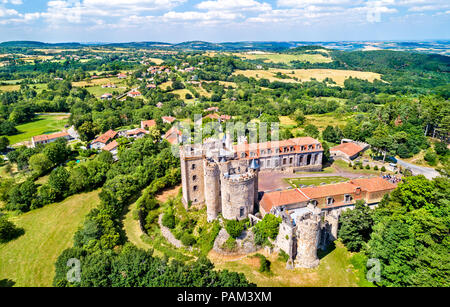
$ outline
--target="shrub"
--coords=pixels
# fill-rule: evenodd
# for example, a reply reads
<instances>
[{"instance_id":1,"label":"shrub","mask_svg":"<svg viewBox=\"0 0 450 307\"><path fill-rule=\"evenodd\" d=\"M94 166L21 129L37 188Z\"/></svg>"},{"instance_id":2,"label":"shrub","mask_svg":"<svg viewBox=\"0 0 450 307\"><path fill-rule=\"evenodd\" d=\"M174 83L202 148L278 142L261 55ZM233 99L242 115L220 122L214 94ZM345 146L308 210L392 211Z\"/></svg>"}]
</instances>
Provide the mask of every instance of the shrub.
<instances>
[{"instance_id":1,"label":"shrub","mask_svg":"<svg viewBox=\"0 0 450 307\"><path fill-rule=\"evenodd\" d=\"M236 238L239 237L244 229L244 227L243 223L240 222L235 220L227 220L225 226L225 228L227 232L232 238Z\"/></svg>"},{"instance_id":2,"label":"shrub","mask_svg":"<svg viewBox=\"0 0 450 307\"><path fill-rule=\"evenodd\" d=\"M437 160L437 156L435 152L432 150L427 150L424 156L424 160L428 162L431 165L435 165Z\"/></svg>"},{"instance_id":3,"label":"shrub","mask_svg":"<svg viewBox=\"0 0 450 307\"><path fill-rule=\"evenodd\" d=\"M4 217L0 217L0 243L3 243L11 240L21 234L22 230L16 227L13 223L9 221Z\"/></svg>"},{"instance_id":4,"label":"shrub","mask_svg":"<svg viewBox=\"0 0 450 307\"><path fill-rule=\"evenodd\" d=\"M181 238L181 242L186 246L191 246L195 244L196 243L196 239L191 235L187 233L184 233Z\"/></svg>"},{"instance_id":5,"label":"shrub","mask_svg":"<svg viewBox=\"0 0 450 307\"><path fill-rule=\"evenodd\" d=\"M370 170L371 169L369 164L367 164L365 168L367 169L365 170Z\"/></svg>"},{"instance_id":6,"label":"shrub","mask_svg":"<svg viewBox=\"0 0 450 307\"><path fill-rule=\"evenodd\" d=\"M355 163L352 168L353 168L355 171L357 167Z\"/></svg>"},{"instance_id":7,"label":"shrub","mask_svg":"<svg viewBox=\"0 0 450 307\"><path fill-rule=\"evenodd\" d=\"M386 172L386 169L383 165L381 168L381 172Z\"/></svg>"},{"instance_id":8,"label":"shrub","mask_svg":"<svg viewBox=\"0 0 450 307\"><path fill-rule=\"evenodd\" d=\"M255 235L255 243L258 245L266 245L269 243L268 238L275 239L278 234L279 229L279 225L281 222L281 218L275 216L271 214L266 214L261 222L260 222L253 227L253 231Z\"/></svg>"},{"instance_id":9,"label":"shrub","mask_svg":"<svg viewBox=\"0 0 450 307\"><path fill-rule=\"evenodd\" d=\"M236 248L237 244L235 239L234 238L230 236L223 245L222 248L228 250L228 251L232 251Z\"/></svg>"},{"instance_id":10,"label":"shrub","mask_svg":"<svg viewBox=\"0 0 450 307\"><path fill-rule=\"evenodd\" d=\"M359 168L362 169L363 169L363 164L361 164L363 163L359 164Z\"/></svg>"},{"instance_id":11,"label":"shrub","mask_svg":"<svg viewBox=\"0 0 450 307\"><path fill-rule=\"evenodd\" d=\"M379 169L377 165L375 165L374 168L375 171L378 171Z\"/></svg>"},{"instance_id":12,"label":"shrub","mask_svg":"<svg viewBox=\"0 0 450 307\"><path fill-rule=\"evenodd\" d=\"M289 255L284 251L280 249L279 255L278 256L278 260L282 261L283 262L287 262L289 259Z\"/></svg>"},{"instance_id":13,"label":"shrub","mask_svg":"<svg viewBox=\"0 0 450 307\"><path fill-rule=\"evenodd\" d=\"M350 161L348 165L350 167L352 167L352 163Z\"/></svg>"},{"instance_id":14,"label":"shrub","mask_svg":"<svg viewBox=\"0 0 450 307\"><path fill-rule=\"evenodd\" d=\"M164 214L162 220L162 224L166 227L170 229L174 229L175 227L175 217L172 210L170 209Z\"/></svg>"},{"instance_id":15,"label":"shrub","mask_svg":"<svg viewBox=\"0 0 450 307\"><path fill-rule=\"evenodd\" d=\"M270 271L271 262L263 255L259 254L254 255L257 256L259 258L260 262L259 272L265 272L269 273Z\"/></svg>"}]
</instances>

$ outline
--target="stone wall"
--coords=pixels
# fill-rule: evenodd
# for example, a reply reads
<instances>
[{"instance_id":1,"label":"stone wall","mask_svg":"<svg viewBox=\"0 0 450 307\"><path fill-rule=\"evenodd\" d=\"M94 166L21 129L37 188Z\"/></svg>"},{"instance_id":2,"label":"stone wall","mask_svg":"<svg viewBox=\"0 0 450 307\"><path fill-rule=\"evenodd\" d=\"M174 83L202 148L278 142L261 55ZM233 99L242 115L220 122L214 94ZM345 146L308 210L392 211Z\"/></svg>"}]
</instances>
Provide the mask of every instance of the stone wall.
<instances>
[{"instance_id":1,"label":"stone wall","mask_svg":"<svg viewBox=\"0 0 450 307\"><path fill-rule=\"evenodd\" d=\"M234 220L241 220L247 218L249 214L254 214L255 192L254 193L255 185L255 175L251 173L248 173L247 177L242 176L239 180L226 179L222 173L221 180L222 215L225 219Z\"/></svg>"}]
</instances>

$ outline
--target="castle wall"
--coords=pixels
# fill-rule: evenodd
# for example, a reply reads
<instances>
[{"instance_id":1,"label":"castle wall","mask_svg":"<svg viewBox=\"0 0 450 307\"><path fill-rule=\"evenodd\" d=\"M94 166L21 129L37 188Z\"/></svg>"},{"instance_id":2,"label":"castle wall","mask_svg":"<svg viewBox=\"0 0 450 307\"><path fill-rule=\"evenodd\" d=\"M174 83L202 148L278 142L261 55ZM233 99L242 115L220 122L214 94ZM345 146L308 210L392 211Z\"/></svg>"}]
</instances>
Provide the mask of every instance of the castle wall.
<instances>
[{"instance_id":1,"label":"castle wall","mask_svg":"<svg viewBox=\"0 0 450 307\"><path fill-rule=\"evenodd\" d=\"M183 159L181 159L181 174L182 178L183 198L183 202L187 208L190 203L194 205L202 203L205 201L204 186L204 176L203 161L202 157L186 157Z\"/></svg>"}]
</instances>

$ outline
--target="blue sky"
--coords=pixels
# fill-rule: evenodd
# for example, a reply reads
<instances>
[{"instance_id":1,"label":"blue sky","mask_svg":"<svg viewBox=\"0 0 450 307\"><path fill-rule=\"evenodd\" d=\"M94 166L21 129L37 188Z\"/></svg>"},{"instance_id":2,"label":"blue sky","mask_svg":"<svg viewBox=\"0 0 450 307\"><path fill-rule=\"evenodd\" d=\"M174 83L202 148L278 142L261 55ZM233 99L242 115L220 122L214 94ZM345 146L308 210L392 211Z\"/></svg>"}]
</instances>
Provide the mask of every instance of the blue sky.
<instances>
[{"instance_id":1,"label":"blue sky","mask_svg":"<svg viewBox=\"0 0 450 307\"><path fill-rule=\"evenodd\" d=\"M193 40L202 40L214 42L255 40L256 41L341 41L364 40L405 40L450 39L450 0L444 0L195 0L23 0L0 0L0 41L17 40L33 40L49 42L113 42L150 41L179 42Z\"/></svg>"}]
</instances>

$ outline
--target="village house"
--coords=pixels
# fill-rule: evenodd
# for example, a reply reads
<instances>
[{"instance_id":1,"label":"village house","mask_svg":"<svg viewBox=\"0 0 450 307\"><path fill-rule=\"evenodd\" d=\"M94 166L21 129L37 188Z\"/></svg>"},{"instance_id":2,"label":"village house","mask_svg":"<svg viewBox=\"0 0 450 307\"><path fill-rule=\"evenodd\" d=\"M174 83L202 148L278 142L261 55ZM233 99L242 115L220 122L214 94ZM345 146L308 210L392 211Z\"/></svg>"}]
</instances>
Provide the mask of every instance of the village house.
<instances>
[{"instance_id":1,"label":"village house","mask_svg":"<svg viewBox=\"0 0 450 307\"><path fill-rule=\"evenodd\" d=\"M114 96L110 93L106 93L102 95L101 98L103 100L111 100L113 97Z\"/></svg>"},{"instance_id":2,"label":"village house","mask_svg":"<svg viewBox=\"0 0 450 307\"><path fill-rule=\"evenodd\" d=\"M117 78L122 79L128 78L127 77L127 75L123 73L119 73L117 76Z\"/></svg>"},{"instance_id":3,"label":"village house","mask_svg":"<svg viewBox=\"0 0 450 307\"><path fill-rule=\"evenodd\" d=\"M98 150L101 149L117 137L118 134L119 133L113 130L109 130L103 134L99 136L91 142L90 147Z\"/></svg>"},{"instance_id":4,"label":"village house","mask_svg":"<svg viewBox=\"0 0 450 307\"><path fill-rule=\"evenodd\" d=\"M127 94L128 97L132 97L132 98L141 96L142 95L139 91L135 90L137 91L132 91Z\"/></svg>"},{"instance_id":5,"label":"village house","mask_svg":"<svg viewBox=\"0 0 450 307\"><path fill-rule=\"evenodd\" d=\"M114 88L118 87L114 84L109 83L107 84L102 85L102 88Z\"/></svg>"},{"instance_id":6,"label":"village house","mask_svg":"<svg viewBox=\"0 0 450 307\"><path fill-rule=\"evenodd\" d=\"M146 129L151 127L155 127L156 125L156 121L154 120L144 120L146 121L141 121L141 129Z\"/></svg>"},{"instance_id":7,"label":"village house","mask_svg":"<svg viewBox=\"0 0 450 307\"><path fill-rule=\"evenodd\" d=\"M132 138L136 139L144 137L145 135L149 133L148 131L142 128L136 128L138 129L127 130L124 135L124 136L128 138Z\"/></svg>"},{"instance_id":8,"label":"village house","mask_svg":"<svg viewBox=\"0 0 450 307\"><path fill-rule=\"evenodd\" d=\"M330 148L330 156L335 160L340 159L344 160L348 162L355 159L363 152L368 148L369 148L369 145L364 143L356 142L351 140L343 139L340 145Z\"/></svg>"},{"instance_id":9,"label":"village house","mask_svg":"<svg viewBox=\"0 0 450 307\"><path fill-rule=\"evenodd\" d=\"M174 145L179 144L183 142L183 138L182 133L178 128L177 126L174 126L166 132L163 137L163 139L168 141L171 145Z\"/></svg>"},{"instance_id":10,"label":"village house","mask_svg":"<svg viewBox=\"0 0 450 307\"><path fill-rule=\"evenodd\" d=\"M163 123L167 123L169 124L173 123L176 119L175 117L169 116L163 116L162 119Z\"/></svg>"},{"instance_id":11,"label":"village house","mask_svg":"<svg viewBox=\"0 0 450 307\"><path fill-rule=\"evenodd\" d=\"M117 161L118 149L119 145L117 141L115 140L114 140L105 146L100 149L106 151L107 151L111 153L113 155L113 159Z\"/></svg>"},{"instance_id":12,"label":"village house","mask_svg":"<svg viewBox=\"0 0 450 307\"><path fill-rule=\"evenodd\" d=\"M31 140L32 146L33 147L35 147L40 144L46 144L51 143L59 139L63 138L67 140L73 139L72 138L69 133L65 132L59 132L53 134L43 135L33 136Z\"/></svg>"}]
</instances>

